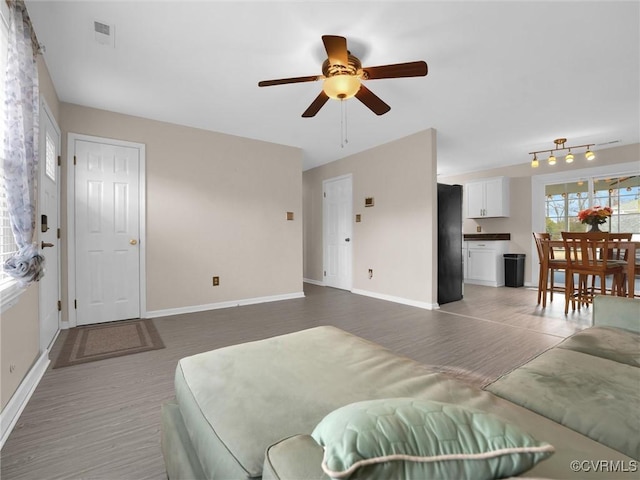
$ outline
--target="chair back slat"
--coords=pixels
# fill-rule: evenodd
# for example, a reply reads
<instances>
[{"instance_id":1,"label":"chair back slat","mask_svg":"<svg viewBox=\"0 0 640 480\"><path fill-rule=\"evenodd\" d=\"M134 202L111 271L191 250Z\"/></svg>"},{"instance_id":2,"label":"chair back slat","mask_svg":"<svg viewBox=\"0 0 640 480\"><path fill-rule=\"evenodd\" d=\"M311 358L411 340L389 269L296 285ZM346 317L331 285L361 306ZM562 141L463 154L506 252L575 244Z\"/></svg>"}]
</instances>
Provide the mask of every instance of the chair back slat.
<instances>
[{"instance_id":1,"label":"chair back slat","mask_svg":"<svg viewBox=\"0 0 640 480\"><path fill-rule=\"evenodd\" d=\"M603 270L607 270L607 258L600 255L602 249L611 236L608 232L562 232L562 234L568 266L573 269L582 269Z\"/></svg>"}]
</instances>

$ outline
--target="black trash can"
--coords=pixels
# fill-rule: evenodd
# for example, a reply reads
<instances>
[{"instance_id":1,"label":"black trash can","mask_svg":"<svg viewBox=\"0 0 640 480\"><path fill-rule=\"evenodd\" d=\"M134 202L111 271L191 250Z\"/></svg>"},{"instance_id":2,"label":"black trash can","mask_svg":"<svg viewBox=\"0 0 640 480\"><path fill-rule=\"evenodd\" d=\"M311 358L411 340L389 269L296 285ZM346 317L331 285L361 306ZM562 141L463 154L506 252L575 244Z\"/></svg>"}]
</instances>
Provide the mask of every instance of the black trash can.
<instances>
[{"instance_id":1,"label":"black trash can","mask_svg":"<svg viewBox=\"0 0 640 480\"><path fill-rule=\"evenodd\" d=\"M510 287L520 287L524 286L525 254L504 254L505 274L505 286Z\"/></svg>"}]
</instances>

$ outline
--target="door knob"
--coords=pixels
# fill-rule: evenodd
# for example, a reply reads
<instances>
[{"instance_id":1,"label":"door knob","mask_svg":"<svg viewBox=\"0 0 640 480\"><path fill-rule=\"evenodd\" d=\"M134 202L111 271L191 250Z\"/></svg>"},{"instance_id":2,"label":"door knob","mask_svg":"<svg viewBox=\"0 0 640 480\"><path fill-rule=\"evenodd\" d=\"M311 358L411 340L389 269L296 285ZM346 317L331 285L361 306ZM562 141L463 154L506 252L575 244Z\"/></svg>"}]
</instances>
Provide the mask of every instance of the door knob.
<instances>
[{"instance_id":1,"label":"door knob","mask_svg":"<svg viewBox=\"0 0 640 480\"><path fill-rule=\"evenodd\" d=\"M54 247L54 245L55 244L42 241L41 243L41 247L42 249L50 247Z\"/></svg>"},{"instance_id":2,"label":"door knob","mask_svg":"<svg viewBox=\"0 0 640 480\"><path fill-rule=\"evenodd\" d=\"M132 239L129 241L130 245L136 245L138 243L136 239Z\"/></svg>"},{"instance_id":3,"label":"door knob","mask_svg":"<svg viewBox=\"0 0 640 480\"><path fill-rule=\"evenodd\" d=\"M350 242L350 238L346 238L345 241L346 242Z\"/></svg>"}]
</instances>

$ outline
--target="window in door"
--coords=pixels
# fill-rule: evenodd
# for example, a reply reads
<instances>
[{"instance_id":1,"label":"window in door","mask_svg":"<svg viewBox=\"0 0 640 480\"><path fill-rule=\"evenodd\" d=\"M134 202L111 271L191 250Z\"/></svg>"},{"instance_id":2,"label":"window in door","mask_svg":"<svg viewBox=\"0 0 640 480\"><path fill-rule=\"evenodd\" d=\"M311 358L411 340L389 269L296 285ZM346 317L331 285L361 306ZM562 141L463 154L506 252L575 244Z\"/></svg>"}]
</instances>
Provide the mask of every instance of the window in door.
<instances>
[{"instance_id":1,"label":"window in door","mask_svg":"<svg viewBox=\"0 0 640 480\"><path fill-rule=\"evenodd\" d=\"M626 176L617 178L594 178L593 183L594 204L612 207L613 213L607 222L608 228L603 228L613 233L618 232L631 232L635 234L640 234L640 176Z\"/></svg>"}]
</instances>

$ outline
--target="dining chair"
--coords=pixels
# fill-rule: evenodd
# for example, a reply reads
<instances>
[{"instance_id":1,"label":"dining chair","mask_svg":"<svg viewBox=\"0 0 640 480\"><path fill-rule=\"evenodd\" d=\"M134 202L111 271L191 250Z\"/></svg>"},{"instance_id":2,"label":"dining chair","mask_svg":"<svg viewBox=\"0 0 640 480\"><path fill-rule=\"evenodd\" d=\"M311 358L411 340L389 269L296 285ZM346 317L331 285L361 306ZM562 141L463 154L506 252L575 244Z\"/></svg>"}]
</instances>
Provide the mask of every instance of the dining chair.
<instances>
[{"instance_id":1,"label":"dining chair","mask_svg":"<svg viewBox=\"0 0 640 480\"><path fill-rule=\"evenodd\" d=\"M609 265L619 264L625 267L627 266L629 250L615 247L615 244L609 243L606 248L601 248L600 253L601 257L606 256ZM631 233L609 233L609 242L626 241L631 241L633 234ZM623 289L622 294L626 294L626 268L623 272ZM592 277L592 288L595 288L595 277ZM611 291L608 288L607 291Z\"/></svg>"},{"instance_id":2,"label":"dining chair","mask_svg":"<svg viewBox=\"0 0 640 480\"><path fill-rule=\"evenodd\" d=\"M554 291L565 293L565 288L555 285L554 273L559 270L565 270L567 264L565 259L559 258L555 258L555 253L552 247L548 248L546 253L543 242L551 240L551 236L548 232L540 233L532 232L535 242L539 260L538 291L537 301L538 305L542 302L543 309L546 307L547 293L549 291L550 301L553 301L553 295Z\"/></svg>"},{"instance_id":3,"label":"dining chair","mask_svg":"<svg viewBox=\"0 0 640 480\"><path fill-rule=\"evenodd\" d=\"M612 294L621 294L623 287L623 277L624 269L622 264L615 262L609 262L607 255L600 255L600 250L606 246L611 234L607 232L561 232L565 249L565 253L567 262L565 288L565 315L568 314L569 302L574 310L577 301L578 309L583 305L587 306L592 303L596 294L606 295L605 277L613 274ZM589 277L598 277L600 281L600 291L589 285ZM575 274L578 278L576 285Z\"/></svg>"}]
</instances>

